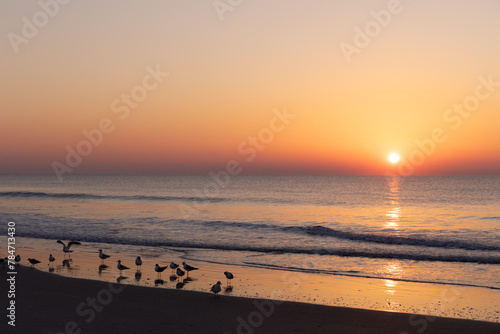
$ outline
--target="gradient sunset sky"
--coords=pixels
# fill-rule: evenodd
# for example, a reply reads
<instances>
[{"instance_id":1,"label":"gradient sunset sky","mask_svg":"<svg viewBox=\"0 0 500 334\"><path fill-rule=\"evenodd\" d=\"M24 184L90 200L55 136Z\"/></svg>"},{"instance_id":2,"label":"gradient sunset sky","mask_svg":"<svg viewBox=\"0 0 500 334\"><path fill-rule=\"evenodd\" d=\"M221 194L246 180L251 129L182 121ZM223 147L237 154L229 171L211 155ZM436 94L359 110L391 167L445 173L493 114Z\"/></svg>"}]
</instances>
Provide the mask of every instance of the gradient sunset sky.
<instances>
[{"instance_id":1,"label":"gradient sunset sky","mask_svg":"<svg viewBox=\"0 0 500 334\"><path fill-rule=\"evenodd\" d=\"M219 15L212 0L140 1L73 1L60 7L34 35L14 48L12 35L23 36L25 21L44 20L39 1L0 1L1 37L0 89L2 117L0 125L0 174L23 173L52 174L54 162L65 163L68 146L74 149L85 137L81 131L97 128L102 119L111 119L114 128L71 173L76 174L204 174L223 169L229 160L239 161L245 174L358 174L381 175L397 167L388 165L387 156L397 151L406 163L419 148L416 142L431 139L434 129L442 129L445 137L412 173L416 175L500 174L500 86L479 88L482 79L500 83L500 0L459 1L401 0L397 12L379 32L373 32L369 45L362 47L347 61L341 46L355 45L356 29L376 22L372 11L386 10L392 1L246 0ZM113 103L142 83L150 67L169 73L126 118L113 110ZM250 162L238 148L269 125L278 109L296 115ZM478 89L484 98L468 117L446 111L474 96Z\"/></svg>"}]
</instances>

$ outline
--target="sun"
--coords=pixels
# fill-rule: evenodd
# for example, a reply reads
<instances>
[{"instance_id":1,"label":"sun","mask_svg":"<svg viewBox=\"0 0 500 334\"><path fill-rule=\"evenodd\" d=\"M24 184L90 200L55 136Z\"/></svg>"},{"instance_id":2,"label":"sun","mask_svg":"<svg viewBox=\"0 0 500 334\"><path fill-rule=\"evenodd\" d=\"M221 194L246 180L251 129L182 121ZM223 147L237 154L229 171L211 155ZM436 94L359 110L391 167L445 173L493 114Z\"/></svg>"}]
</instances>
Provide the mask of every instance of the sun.
<instances>
[{"instance_id":1,"label":"sun","mask_svg":"<svg viewBox=\"0 0 500 334\"><path fill-rule=\"evenodd\" d=\"M389 162L393 163L394 164L400 161L400 157L397 153L393 153L391 154L390 154L388 158Z\"/></svg>"}]
</instances>

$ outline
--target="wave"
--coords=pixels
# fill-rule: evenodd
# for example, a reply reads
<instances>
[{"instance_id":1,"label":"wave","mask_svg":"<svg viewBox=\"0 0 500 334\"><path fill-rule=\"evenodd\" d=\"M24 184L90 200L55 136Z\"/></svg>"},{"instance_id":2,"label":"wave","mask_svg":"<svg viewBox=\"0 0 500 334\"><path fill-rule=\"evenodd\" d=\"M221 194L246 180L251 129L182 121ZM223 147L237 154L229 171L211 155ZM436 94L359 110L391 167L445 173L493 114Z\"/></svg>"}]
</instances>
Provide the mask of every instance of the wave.
<instances>
[{"instance_id":1,"label":"wave","mask_svg":"<svg viewBox=\"0 0 500 334\"><path fill-rule=\"evenodd\" d=\"M25 198L48 199L73 199L96 200L113 200L136 201L173 201L217 203L224 202L258 202L278 204L290 204L294 201L276 198L256 198L252 197L246 198L232 198L212 197L190 196L158 196L136 195L101 195L81 193L51 193L41 192L19 191L12 191L8 192L0 192L0 198Z\"/></svg>"},{"instance_id":2,"label":"wave","mask_svg":"<svg viewBox=\"0 0 500 334\"><path fill-rule=\"evenodd\" d=\"M429 247L486 251L500 251L500 246L487 245L476 243L454 240L440 240L429 238L424 238L413 236L406 236L388 235L377 233L361 233L330 228L318 225L310 226L283 226L260 223L230 222L226 221L204 221L200 223L210 226L231 227L235 227L251 229L272 229L290 233L303 234L322 237L333 237L339 239L367 242L380 244ZM191 223L197 221L188 221Z\"/></svg>"},{"instance_id":3,"label":"wave","mask_svg":"<svg viewBox=\"0 0 500 334\"><path fill-rule=\"evenodd\" d=\"M401 252L381 251L361 251L350 249L338 249L316 248L316 249L292 247L281 247L226 244L213 244L198 242L162 240L157 240L151 239L143 240L103 236L88 236L69 235L65 233L57 234L53 233L49 234L29 233L17 233L22 237L28 237L44 239L56 239L76 240L83 242L95 242L113 244L133 245L159 247L172 247L190 249L206 249L228 251L237 251L267 253L288 254L327 255L346 257L360 257L378 259L393 259L438 262L453 262L468 263L491 264L500 264L500 257L490 256L445 255L417 254Z\"/></svg>"},{"instance_id":4,"label":"wave","mask_svg":"<svg viewBox=\"0 0 500 334\"><path fill-rule=\"evenodd\" d=\"M225 198L203 197L194 197L172 196L157 196L135 195L126 196L124 195L100 195L80 193L56 193L34 192L12 191L14 192L0 192L0 197L9 197L14 198L18 197L25 198L41 198L70 199L80 199L103 200L119 200L142 201L195 201L218 202L230 201L232 199Z\"/></svg>"},{"instance_id":5,"label":"wave","mask_svg":"<svg viewBox=\"0 0 500 334\"><path fill-rule=\"evenodd\" d=\"M316 225L318 226L296 227L286 227L285 230L296 230L308 234L318 236L328 236L343 239L392 245L424 246L429 247L450 248L470 250L495 251L500 251L500 246L495 246L452 240L441 240L415 237L411 236L411 237L391 235L387 235L368 233L359 233L347 231L343 231Z\"/></svg>"},{"instance_id":6,"label":"wave","mask_svg":"<svg viewBox=\"0 0 500 334\"><path fill-rule=\"evenodd\" d=\"M491 240L488 244L455 239L448 237L435 238L429 237L422 237L423 232L403 235L397 235L380 232L371 232L367 231L359 232L346 229L335 228L318 225L298 226L286 226L264 222L244 222L217 220L210 221L200 220L178 220L180 219L163 220L153 217L142 218L141 222L152 226L165 227L171 224L176 225L182 225L183 229L191 225L200 225L208 227L215 230L224 228L226 232L244 233L246 234L253 231L256 233L268 232L289 233L320 238L333 238L341 240L347 240L364 243L370 243L383 245L400 246L403 250L405 246L411 246L423 248L427 247L441 249L458 249L476 251L500 251L500 242L496 242L489 237ZM120 222L113 219L106 222L101 222L103 227L112 226ZM55 222L53 217L47 217L43 220ZM59 223L62 227L66 225L68 221ZM36 224L36 222L43 218L39 217L32 222ZM36 237L37 229L36 231L29 235ZM82 222L78 221L71 223L80 225ZM232 231L232 230L241 229L245 231ZM23 217L22 220L27 221Z\"/></svg>"},{"instance_id":7,"label":"wave","mask_svg":"<svg viewBox=\"0 0 500 334\"><path fill-rule=\"evenodd\" d=\"M479 218L481 219L486 220L500 220L500 216L488 216L484 217Z\"/></svg>"}]
</instances>

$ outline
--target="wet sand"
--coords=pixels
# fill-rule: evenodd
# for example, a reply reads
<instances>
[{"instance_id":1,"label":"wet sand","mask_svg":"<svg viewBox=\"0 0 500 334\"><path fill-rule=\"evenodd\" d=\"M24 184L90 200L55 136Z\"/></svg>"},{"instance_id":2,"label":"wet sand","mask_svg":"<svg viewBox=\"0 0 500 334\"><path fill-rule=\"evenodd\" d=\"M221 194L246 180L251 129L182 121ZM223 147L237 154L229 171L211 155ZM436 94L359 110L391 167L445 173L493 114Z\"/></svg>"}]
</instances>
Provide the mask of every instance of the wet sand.
<instances>
[{"instance_id":1,"label":"wet sand","mask_svg":"<svg viewBox=\"0 0 500 334\"><path fill-rule=\"evenodd\" d=\"M0 328L2 333L163 333L168 332L191 333L421 333L500 333L500 324L496 323L446 318L434 318L394 312L387 312L350 308L227 296L223 295L216 297L208 293L170 289L161 289L66 277L26 267L20 265L17 270L16 287L16 327L7 327L5 315ZM0 290L7 291L6 279L1 279ZM4 311L6 306L6 298L2 298Z\"/></svg>"},{"instance_id":2,"label":"wet sand","mask_svg":"<svg viewBox=\"0 0 500 334\"><path fill-rule=\"evenodd\" d=\"M49 272L48 256L51 252L56 259L50 273L68 277L81 278L100 281L127 284L160 289L180 289L190 291L207 292L213 284L219 280L223 283L221 294L228 296L271 299L323 305L405 313L422 314L443 317L485 321L500 323L499 303L500 290L443 284L420 283L388 279L379 279L340 275L277 270L253 267L214 263L203 261L206 253L172 248L135 246L114 244L84 243L74 248L70 261L63 263L62 247L53 240L24 238L17 238L18 246L17 251L22 258L21 264L28 265L27 258L33 257L43 262L36 266L40 271ZM168 268L162 275L162 280L157 280L157 274L154 270L154 264L167 265L172 261L181 264L183 260L201 269L191 273L190 278L173 276ZM105 261L106 267L101 267L97 251L100 247L111 257ZM229 270L236 276L232 283L232 288L228 289L223 272ZM136 255L141 255L143 262L140 275L136 273L134 262ZM116 265L118 259L132 269L124 271L121 277Z\"/></svg>"}]
</instances>

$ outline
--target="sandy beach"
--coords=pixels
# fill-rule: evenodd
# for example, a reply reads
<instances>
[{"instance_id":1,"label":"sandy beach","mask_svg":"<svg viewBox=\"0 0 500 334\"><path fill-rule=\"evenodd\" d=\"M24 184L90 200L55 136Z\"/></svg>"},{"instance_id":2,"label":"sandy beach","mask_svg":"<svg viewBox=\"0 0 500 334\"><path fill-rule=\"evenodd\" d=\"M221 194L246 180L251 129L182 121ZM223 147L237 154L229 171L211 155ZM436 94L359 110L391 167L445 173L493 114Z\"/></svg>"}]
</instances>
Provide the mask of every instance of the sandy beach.
<instances>
[{"instance_id":1,"label":"sandy beach","mask_svg":"<svg viewBox=\"0 0 500 334\"><path fill-rule=\"evenodd\" d=\"M39 270L68 277L127 284L160 289L179 289L191 291L207 292L214 283L220 280L224 284L221 294L238 297L274 299L323 305L416 314L494 322L500 322L498 303L500 296L500 290L457 285L409 282L403 280L371 278L355 276L350 273L329 274L273 269L250 266L230 265L205 261L210 251L196 252L179 248L113 245L97 243L83 243L75 248L68 262L63 262L62 246L53 240L29 238L17 238L18 252L22 258L21 264L28 265L27 259L31 257L43 262L36 266ZM188 279L179 280L169 269L162 273L162 281L158 281L154 267L156 263L163 266L168 264L172 261L180 264L184 261L200 269L193 272ZM227 289L226 281L223 273L226 269L235 275L231 289ZM102 267L97 250L101 248L112 257L105 261L106 267ZM140 275L136 275L134 261L137 255L141 256L143 263ZM116 267L118 259L131 268L121 275ZM53 254L56 259L52 267L48 265L48 254ZM310 265L320 267L322 258Z\"/></svg>"},{"instance_id":2,"label":"sandy beach","mask_svg":"<svg viewBox=\"0 0 500 334\"><path fill-rule=\"evenodd\" d=\"M0 151L0 334L87 334L112 333L233 334L277 333L500 334L500 150L498 128L500 121L500 43L500 0L456 1L292 1L93 1L33 0L2 2L2 113Z\"/></svg>"},{"instance_id":3,"label":"sandy beach","mask_svg":"<svg viewBox=\"0 0 500 334\"><path fill-rule=\"evenodd\" d=\"M374 311L349 308L316 305L293 302L282 302L258 299L224 296L215 297L207 293L169 289L158 289L64 277L21 266L17 270L16 313L16 328L7 326L5 319L2 324L2 333L157 333L172 332L195 333L403 333L499 333L500 324L484 322L444 318L427 318L403 313ZM1 288L3 292L7 287L6 281L2 279Z\"/></svg>"},{"instance_id":4,"label":"sandy beach","mask_svg":"<svg viewBox=\"0 0 500 334\"><path fill-rule=\"evenodd\" d=\"M95 250L102 245L83 243L65 260L57 244L50 240L19 238L22 248L22 265L16 267L15 288L15 328L6 324L11 320L5 317L0 328L2 333L159 333L175 331L186 333L396 333L500 333L500 326L496 309L497 290L342 276L303 273L269 269L224 265L186 259L186 255L174 249L141 248L137 250L144 262L139 274L133 264L134 254L122 250L119 245L105 251L111 255L103 268ZM185 260L201 268L180 280L167 269L160 280L153 269L155 263L167 264L169 259L180 263ZM209 292L211 285L218 280L222 281L222 292L216 297ZM237 276L229 287L222 273L226 268ZM131 268L120 273L116 267L118 257ZM56 260L51 267L43 255L53 252ZM27 266L29 256L42 261L33 268ZM10 287L6 279L1 279L0 291L8 291ZM2 301L4 310L9 306L5 297ZM2 272L7 273L9 268L3 267Z\"/></svg>"}]
</instances>

